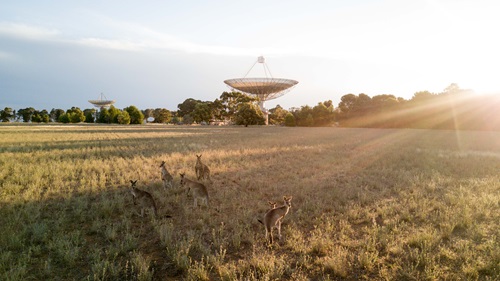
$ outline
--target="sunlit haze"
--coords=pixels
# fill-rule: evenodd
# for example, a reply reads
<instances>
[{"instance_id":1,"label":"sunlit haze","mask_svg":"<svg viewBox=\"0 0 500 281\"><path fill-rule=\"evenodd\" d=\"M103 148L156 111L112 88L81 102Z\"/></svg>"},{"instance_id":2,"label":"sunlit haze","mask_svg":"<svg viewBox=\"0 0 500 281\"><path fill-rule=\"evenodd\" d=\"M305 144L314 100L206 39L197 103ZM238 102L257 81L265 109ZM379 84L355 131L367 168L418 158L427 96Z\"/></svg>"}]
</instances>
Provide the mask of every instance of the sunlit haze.
<instances>
[{"instance_id":1,"label":"sunlit haze","mask_svg":"<svg viewBox=\"0 0 500 281\"><path fill-rule=\"evenodd\" d=\"M409 100L417 91L440 92L452 83L479 93L500 93L500 81L498 77L500 41L496 35L500 22L498 1L448 0L404 1L314 1L125 1L121 0L99 1L1 1L0 18L0 107L45 109L79 107L83 109L92 107L88 100L98 98L101 93L116 101L115 106L121 108L134 105L141 109L160 108L174 109L188 97L211 102L230 89L222 81L244 76L260 55L264 56L273 76L297 80L299 84L287 94L266 104L269 109L278 104L286 108L314 105L321 101L332 100L336 106L343 95L364 93L370 96L389 93ZM265 75L257 66L249 75L253 77Z\"/></svg>"}]
</instances>

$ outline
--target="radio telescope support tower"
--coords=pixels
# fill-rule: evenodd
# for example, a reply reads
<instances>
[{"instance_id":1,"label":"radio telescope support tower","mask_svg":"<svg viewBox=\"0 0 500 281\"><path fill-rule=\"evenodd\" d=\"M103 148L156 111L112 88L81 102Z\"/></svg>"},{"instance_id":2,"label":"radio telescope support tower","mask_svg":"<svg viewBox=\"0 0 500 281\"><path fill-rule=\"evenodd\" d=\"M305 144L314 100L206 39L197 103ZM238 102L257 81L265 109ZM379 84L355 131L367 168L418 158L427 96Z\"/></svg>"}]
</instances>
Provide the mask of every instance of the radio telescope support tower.
<instances>
[{"instance_id":1,"label":"radio telescope support tower","mask_svg":"<svg viewBox=\"0 0 500 281\"><path fill-rule=\"evenodd\" d=\"M273 78L263 56L260 56L243 78L239 78L229 79L224 81L230 88L238 90L248 95L256 97L259 99L259 106L264 114L267 126L268 123L268 116L269 112L265 109L264 105L265 101L274 99L282 96L291 90L299 81L289 79L279 78ZM248 78L246 77L257 63L258 63L263 65L265 77L257 78Z\"/></svg>"}]
</instances>

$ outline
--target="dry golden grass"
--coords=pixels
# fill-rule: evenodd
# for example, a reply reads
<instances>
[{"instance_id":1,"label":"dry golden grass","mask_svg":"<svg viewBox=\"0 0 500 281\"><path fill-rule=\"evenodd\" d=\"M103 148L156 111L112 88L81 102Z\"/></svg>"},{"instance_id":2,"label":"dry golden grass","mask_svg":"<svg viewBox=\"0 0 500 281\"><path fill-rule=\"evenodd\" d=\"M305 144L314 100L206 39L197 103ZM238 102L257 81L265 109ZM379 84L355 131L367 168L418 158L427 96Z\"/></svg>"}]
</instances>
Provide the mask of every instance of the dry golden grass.
<instances>
[{"instance_id":1,"label":"dry golden grass","mask_svg":"<svg viewBox=\"0 0 500 281\"><path fill-rule=\"evenodd\" d=\"M0 280L259 280L466 280L500 280L500 177L500 132L314 128L254 127L103 126L99 125L53 126L1 125L0 133ZM210 198L210 207L193 207L192 200L179 185L179 173L184 172L188 178L195 179L196 154L203 154L203 160L210 168L212 182L206 181ZM258 221L268 208L268 201L280 201L284 195L293 196L292 206L282 225L283 238L267 248L264 228ZM129 191L130 180L138 180L138 187L151 193L159 205L159 218L138 216ZM159 166L163 160L175 181L174 188L164 191Z\"/></svg>"}]
</instances>

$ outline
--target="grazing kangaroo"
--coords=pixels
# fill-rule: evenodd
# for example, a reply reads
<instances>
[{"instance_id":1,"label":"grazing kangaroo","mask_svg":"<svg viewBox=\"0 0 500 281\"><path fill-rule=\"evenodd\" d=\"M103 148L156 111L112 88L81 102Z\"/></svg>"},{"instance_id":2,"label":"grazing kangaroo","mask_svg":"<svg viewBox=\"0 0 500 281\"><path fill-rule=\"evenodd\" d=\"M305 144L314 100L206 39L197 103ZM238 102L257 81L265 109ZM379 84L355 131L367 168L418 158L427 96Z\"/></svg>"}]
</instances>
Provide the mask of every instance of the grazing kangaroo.
<instances>
[{"instance_id":1,"label":"grazing kangaroo","mask_svg":"<svg viewBox=\"0 0 500 281\"><path fill-rule=\"evenodd\" d=\"M165 161L162 161L161 165L159 166L161 169L161 178L163 182L164 189L166 190L167 188L167 186L172 188L173 186L173 178L166 168L165 163Z\"/></svg>"},{"instance_id":2,"label":"grazing kangaroo","mask_svg":"<svg viewBox=\"0 0 500 281\"><path fill-rule=\"evenodd\" d=\"M284 196L283 198L284 202L284 205L280 207L276 207L268 210L264 216L264 221L257 220L264 225L266 229L266 241L269 234L269 244L273 244L272 228L275 227L278 229L278 236L281 241L281 224L282 220L287 214L291 208L291 204L292 196L288 197Z\"/></svg>"},{"instance_id":3,"label":"grazing kangaroo","mask_svg":"<svg viewBox=\"0 0 500 281\"><path fill-rule=\"evenodd\" d=\"M195 166L195 170L197 178L197 180L206 179L210 180L210 171L207 165L206 165L201 162L201 156L203 155L199 154L201 155L196 155L197 159L196 165Z\"/></svg>"},{"instance_id":4,"label":"grazing kangaroo","mask_svg":"<svg viewBox=\"0 0 500 281\"><path fill-rule=\"evenodd\" d=\"M131 193L133 196L133 201L134 205L138 205L136 201L138 201L140 206L141 206L141 217L145 216L144 215L144 209L147 208L152 208L154 212L154 215L156 218L157 214L157 209L156 204L151 194L145 191L139 189L135 187L137 180L134 181L130 180L131 184Z\"/></svg>"},{"instance_id":5,"label":"grazing kangaroo","mask_svg":"<svg viewBox=\"0 0 500 281\"><path fill-rule=\"evenodd\" d=\"M188 187L187 194L191 189L193 194L194 202L194 207L198 206L198 200L203 201L208 208L209 201L208 203L209 197L208 192L206 186L201 183L190 180L185 177L185 173L180 173L181 178L180 185Z\"/></svg>"}]
</instances>

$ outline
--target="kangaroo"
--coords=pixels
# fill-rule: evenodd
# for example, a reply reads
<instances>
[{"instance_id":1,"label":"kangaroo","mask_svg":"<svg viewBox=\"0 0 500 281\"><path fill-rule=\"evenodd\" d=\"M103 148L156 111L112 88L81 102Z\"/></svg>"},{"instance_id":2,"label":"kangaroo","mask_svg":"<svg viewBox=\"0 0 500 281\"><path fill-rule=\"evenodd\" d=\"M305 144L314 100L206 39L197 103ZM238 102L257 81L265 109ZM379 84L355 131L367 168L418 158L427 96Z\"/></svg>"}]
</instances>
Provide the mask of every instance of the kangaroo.
<instances>
[{"instance_id":1,"label":"kangaroo","mask_svg":"<svg viewBox=\"0 0 500 281\"><path fill-rule=\"evenodd\" d=\"M211 182L210 175L210 171L207 165L206 165L201 162L201 156L203 155L199 154L201 155L196 155L197 159L196 165L195 166L195 170L197 178L197 180L206 179L210 180Z\"/></svg>"},{"instance_id":2,"label":"kangaroo","mask_svg":"<svg viewBox=\"0 0 500 281\"><path fill-rule=\"evenodd\" d=\"M264 225L266 229L266 241L269 235L269 244L273 244L272 228L275 227L278 229L278 236L281 241L281 224L282 220L287 214L291 208L291 204L292 196L288 197L284 196L283 198L284 202L284 205L280 207L276 207L268 210L264 216L264 221L257 220Z\"/></svg>"},{"instance_id":3,"label":"kangaroo","mask_svg":"<svg viewBox=\"0 0 500 281\"><path fill-rule=\"evenodd\" d=\"M163 186L166 191L167 187L167 186L171 188L173 187L173 178L166 168L165 163L165 161L162 161L161 165L159 166L161 169L161 178L163 182Z\"/></svg>"},{"instance_id":4,"label":"kangaroo","mask_svg":"<svg viewBox=\"0 0 500 281\"><path fill-rule=\"evenodd\" d=\"M209 202L209 197L207 189L202 183L197 182L190 180L185 177L185 173L180 173L181 178L180 185L183 186L187 186L188 188L187 192L188 194L191 189L193 194L194 202L194 207L198 206L198 200L203 201L208 208Z\"/></svg>"},{"instance_id":5,"label":"kangaroo","mask_svg":"<svg viewBox=\"0 0 500 281\"><path fill-rule=\"evenodd\" d=\"M131 184L131 193L133 196L133 201L134 205L137 205L136 199L138 201L140 206L141 206L141 217L145 216L144 215L144 209L148 208L152 208L154 212L154 215L156 218L157 214L157 209L156 204L151 194L150 193L139 189L135 187L137 180L134 181L130 180Z\"/></svg>"},{"instance_id":6,"label":"kangaroo","mask_svg":"<svg viewBox=\"0 0 500 281\"><path fill-rule=\"evenodd\" d=\"M270 204L270 209L268 209L268 211L272 209L276 208L277 204L276 202L268 201L269 206Z\"/></svg>"}]
</instances>

